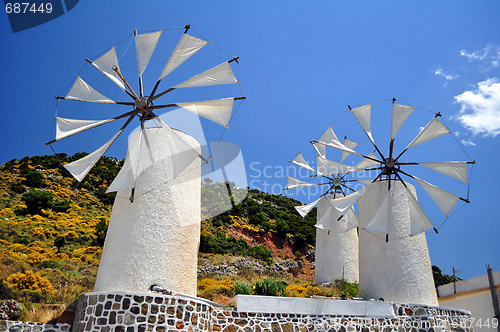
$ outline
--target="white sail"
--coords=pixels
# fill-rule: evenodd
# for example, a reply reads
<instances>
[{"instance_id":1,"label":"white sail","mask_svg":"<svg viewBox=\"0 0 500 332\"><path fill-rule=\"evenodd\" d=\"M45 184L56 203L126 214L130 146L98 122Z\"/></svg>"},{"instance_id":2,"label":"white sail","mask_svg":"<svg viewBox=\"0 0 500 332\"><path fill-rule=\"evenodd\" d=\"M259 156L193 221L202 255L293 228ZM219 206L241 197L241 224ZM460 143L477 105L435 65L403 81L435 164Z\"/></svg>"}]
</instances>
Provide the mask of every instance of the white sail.
<instances>
[{"instance_id":1,"label":"white sail","mask_svg":"<svg viewBox=\"0 0 500 332\"><path fill-rule=\"evenodd\" d=\"M298 180L292 177L288 176L288 185L286 189L295 189L307 187L318 186L319 184L314 183L310 183Z\"/></svg>"},{"instance_id":2,"label":"white sail","mask_svg":"<svg viewBox=\"0 0 500 332\"><path fill-rule=\"evenodd\" d=\"M159 118L162 126L165 130L167 134L167 138L169 145L171 153L174 172L174 177L178 176L180 173L196 159L201 155L179 136L167 125Z\"/></svg>"},{"instance_id":3,"label":"white sail","mask_svg":"<svg viewBox=\"0 0 500 332\"><path fill-rule=\"evenodd\" d=\"M324 158L326 158L326 146L322 144L316 144L314 143L312 144L318 155Z\"/></svg>"},{"instance_id":4,"label":"white sail","mask_svg":"<svg viewBox=\"0 0 500 332\"><path fill-rule=\"evenodd\" d=\"M148 130L141 129L138 133L134 134L130 140L124 164L122 168L106 192L108 192L127 190L134 188L139 175L159 160L155 160L153 156L155 155L151 149L150 142L148 138ZM136 140L135 135L139 135Z\"/></svg>"},{"instance_id":5,"label":"white sail","mask_svg":"<svg viewBox=\"0 0 500 332\"><path fill-rule=\"evenodd\" d=\"M458 201L459 200L459 196L453 194L435 186L425 181L415 177L416 180L429 195L439 207L444 214L448 216L451 211Z\"/></svg>"},{"instance_id":6,"label":"white sail","mask_svg":"<svg viewBox=\"0 0 500 332\"><path fill-rule=\"evenodd\" d=\"M467 168L467 162L452 161L454 162L434 162L418 163L418 164L426 167L433 170L449 176L459 180L463 182L468 183Z\"/></svg>"},{"instance_id":7,"label":"white sail","mask_svg":"<svg viewBox=\"0 0 500 332\"><path fill-rule=\"evenodd\" d=\"M385 196L374 215L373 215L371 220L367 224L367 225L364 229L371 232L375 233L384 234L388 234L389 230L390 210L389 202L390 198L390 191L384 191Z\"/></svg>"},{"instance_id":8,"label":"white sail","mask_svg":"<svg viewBox=\"0 0 500 332\"><path fill-rule=\"evenodd\" d=\"M120 130L114 137L98 149L84 157L63 166L80 182L81 182L85 176L89 173L91 169L95 164L107 150L109 147L115 140L121 132Z\"/></svg>"},{"instance_id":9,"label":"white sail","mask_svg":"<svg viewBox=\"0 0 500 332\"><path fill-rule=\"evenodd\" d=\"M314 170L305 160L302 154L303 153L299 153L296 158L292 161L291 161L292 163L309 170L313 172L314 172Z\"/></svg>"},{"instance_id":10,"label":"white sail","mask_svg":"<svg viewBox=\"0 0 500 332\"><path fill-rule=\"evenodd\" d=\"M183 34L171 55L164 68L158 80L160 80L169 74L193 55L203 47L208 44L208 42L191 36L186 34Z\"/></svg>"},{"instance_id":11,"label":"white sail","mask_svg":"<svg viewBox=\"0 0 500 332\"><path fill-rule=\"evenodd\" d=\"M71 119L56 117L56 141L83 131L87 129L95 127L105 123L113 121L113 119L99 120L79 120Z\"/></svg>"},{"instance_id":12,"label":"white sail","mask_svg":"<svg viewBox=\"0 0 500 332\"><path fill-rule=\"evenodd\" d=\"M138 70L139 77L141 76L147 67L151 57L155 49L159 39L163 31L159 31L140 35L135 35L136 52L137 56Z\"/></svg>"},{"instance_id":13,"label":"white sail","mask_svg":"<svg viewBox=\"0 0 500 332\"><path fill-rule=\"evenodd\" d=\"M115 103L114 101L106 97L98 92L94 89L78 76L74 84L64 99L67 99L92 102L107 103Z\"/></svg>"},{"instance_id":14,"label":"white sail","mask_svg":"<svg viewBox=\"0 0 500 332\"><path fill-rule=\"evenodd\" d=\"M213 121L222 125L227 128L228 126L232 111L234 102L234 98L226 98L224 99L193 102L181 103L177 103L177 105L193 113Z\"/></svg>"},{"instance_id":15,"label":"white sail","mask_svg":"<svg viewBox=\"0 0 500 332\"><path fill-rule=\"evenodd\" d=\"M330 205L327 200L328 200L327 196L323 196L318 202L318 207L317 222L315 225L316 228L329 232L333 224L340 216L337 211L333 209Z\"/></svg>"},{"instance_id":16,"label":"white sail","mask_svg":"<svg viewBox=\"0 0 500 332\"><path fill-rule=\"evenodd\" d=\"M409 148L423 143L442 136L447 133L451 133L438 119L436 116L426 126L415 138L405 149L405 150Z\"/></svg>"},{"instance_id":17,"label":"white sail","mask_svg":"<svg viewBox=\"0 0 500 332\"><path fill-rule=\"evenodd\" d=\"M326 142L321 141L317 141L317 143L321 144L338 149L339 150L356 155L361 157L365 157L364 156L360 154L349 148L343 144L339 141L332 141L328 143Z\"/></svg>"},{"instance_id":18,"label":"white sail","mask_svg":"<svg viewBox=\"0 0 500 332\"><path fill-rule=\"evenodd\" d=\"M110 50L98 59L90 63L94 66L94 67L100 71L118 86L123 90L126 91L125 85L118 75L113 69L115 66L119 72L120 70L118 60L116 54L115 47L112 47Z\"/></svg>"},{"instance_id":19,"label":"white sail","mask_svg":"<svg viewBox=\"0 0 500 332\"><path fill-rule=\"evenodd\" d=\"M354 168L351 166L346 165L339 163L323 158L320 156L316 156L317 164L317 173L321 175L329 175L334 174L345 173L353 170Z\"/></svg>"},{"instance_id":20,"label":"white sail","mask_svg":"<svg viewBox=\"0 0 500 332\"><path fill-rule=\"evenodd\" d=\"M355 171L362 171L367 168L371 167L378 166L382 163L381 162L366 158L365 158L354 167ZM374 159L377 159L373 152L367 157L370 157Z\"/></svg>"},{"instance_id":21,"label":"white sail","mask_svg":"<svg viewBox=\"0 0 500 332\"><path fill-rule=\"evenodd\" d=\"M414 196L408 189L407 194L409 198L410 208L410 234L411 236L419 234L425 232L434 228L433 224L431 222Z\"/></svg>"},{"instance_id":22,"label":"white sail","mask_svg":"<svg viewBox=\"0 0 500 332\"><path fill-rule=\"evenodd\" d=\"M319 141L326 143L339 142L340 142L338 138L331 127L329 127L320 138Z\"/></svg>"},{"instance_id":23,"label":"white sail","mask_svg":"<svg viewBox=\"0 0 500 332\"><path fill-rule=\"evenodd\" d=\"M359 145L358 143L345 139L343 143L344 145L345 146L349 148L349 149L353 149ZM349 154L348 152L344 151L342 151L341 158L340 162L343 162Z\"/></svg>"},{"instance_id":24,"label":"white sail","mask_svg":"<svg viewBox=\"0 0 500 332\"><path fill-rule=\"evenodd\" d=\"M374 140L371 131L371 104L367 104L369 105L362 106L354 109L351 109L351 111L368 136L372 143L374 143Z\"/></svg>"},{"instance_id":25,"label":"white sail","mask_svg":"<svg viewBox=\"0 0 500 332\"><path fill-rule=\"evenodd\" d=\"M238 83L234 75L228 62L224 62L224 63L197 75L175 86L174 88L199 87L217 85Z\"/></svg>"},{"instance_id":26,"label":"white sail","mask_svg":"<svg viewBox=\"0 0 500 332\"><path fill-rule=\"evenodd\" d=\"M353 208L349 209L345 215L341 214L335 209L327 202L334 199L330 197L326 196L318 202L318 210L323 213L317 217L318 222L316 223L315 227L322 230L326 232L330 231L334 223L345 223L345 231L358 227L358 219L355 213Z\"/></svg>"},{"instance_id":27,"label":"white sail","mask_svg":"<svg viewBox=\"0 0 500 332\"><path fill-rule=\"evenodd\" d=\"M303 217L305 217L314 207L319 202L322 197L321 197L317 199L317 200L305 205L299 206L295 206L295 208L299 214Z\"/></svg>"},{"instance_id":28,"label":"white sail","mask_svg":"<svg viewBox=\"0 0 500 332\"><path fill-rule=\"evenodd\" d=\"M344 220L345 219L347 230L350 230L359 226L359 222L358 217L357 217L353 207L351 207L346 215L345 214L342 220Z\"/></svg>"},{"instance_id":29,"label":"white sail","mask_svg":"<svg viewBox=\"0 0 500 332\"><path fill-rule=\"evenodd\" d=\"M412 106L401 105L393 103L392 111L391 130L391 140L394 139L397 133L406 120L411 114L415 108L416 107Z\"/></svg>"},{"instance_id":30,"label":"white sail","mask_svg":"<svg viewBox=\"0 0 500 332\"><path fill-rule=\"evenodd\" d=\"M128 150L125 160L124 164L117 175L112 182L106 191L107 193L126 190L130 190L135 187L135 178L132 170L133 168L129 151ZM129 148L130 150L130 145Z\"/></svg>"},{"instance_id":31,"label":"white sail","mask_svg":"<svg viewBox=\"0 0 500 332\"><path fill-rule=\"evenodd\" d=\"M365 187L363 187L359 190L347 196L339 198L337 198L333 200L328 200L328 201L332 207L342 214L346 214L351 207L359 200L364 193L366 189L366 185Z\"/></svg>"}]
</instances>

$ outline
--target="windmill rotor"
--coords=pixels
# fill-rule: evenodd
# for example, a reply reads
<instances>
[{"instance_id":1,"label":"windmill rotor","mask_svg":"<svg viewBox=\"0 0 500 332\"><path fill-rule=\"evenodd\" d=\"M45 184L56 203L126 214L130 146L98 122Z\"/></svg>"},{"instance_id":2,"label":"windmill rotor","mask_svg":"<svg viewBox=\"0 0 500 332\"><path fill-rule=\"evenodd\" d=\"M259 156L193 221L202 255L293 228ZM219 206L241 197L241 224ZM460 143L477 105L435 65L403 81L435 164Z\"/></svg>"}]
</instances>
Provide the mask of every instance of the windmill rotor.
<instances>
[{"instance_id":1,"label":"windmill rotor","mask_svg":"<svg viewBox=\"0 0 500 332\"><path fill-rule=\"evenodd\" d=\"M467 170L467 166L475 163L475 161L460 161L428 162L406 161L401 160L407 151L413 147L438 138L446 134L453 134L439 119L441 113L436 113L426 126L417 135L397 156L395 152L395 142L397 132L417 107L397 104L396 99L392 98L392 116L388 155L384 155L374 139L371 129L371 104L355 108L347 106L356 119L376 151L377 155L373 154L367 155L354 151L337 139L324 140L320 139L313 142L332 147L346 153L350 153L364 159L358 165L367 167L354 167L354 172L361 170L368 171L374 171L378 173L372 182L386 181L388 190L391 190L391 183L397 181L405 187L412 207L416 211L412 216L412 230L409 236L433 229L437 234L437 229L432 224L422 209L406 183L407 179L411 179L417 182L429 195L447 217L459 200L469 203L469 197L464 198L444 190L415 176L410 168L414 166L422 166L453 178L469 185ZM378 233L380 229L388 229L387 225L374 227ZM424 227L413 227L417 224L424 225ZM385 234L387 242L389 234Z\"/></svg>"},{"instance_id":2,"label":"windmill rotor","mask_svg":"<svg viewBox=\"0 0 500 332\"><path fill-rule=\"evenodd\" d=\"M211 44L209 41L192 36L187 32L192 28L186 24L185 30L164 66L149 95L144 93L145 86L144 73L156 48L158 42L164 30L141 34L134 30L133 37L135 42L138 73L138 89L134 90L131 83L121 70L115 47L116 45L95 60L86 59L86 63L95 68L128 96L128 101L116 101L109 98L97 91L78 75L69 92L64 96L57 96L56 100L74 101L125 106L130 109L117 116L102 120L84 120L64 118L56 116L56 138L46 143L48 145L83 132L126 118L126 122L122 126L109 141L93 152L78 160L64 166L80 183L100 158L132 122L133 118L138 118L140 122L140 131L148 128L148 121L157 127L164 128L168 136L172 151L189 151L181 156L172 156L174 167L174 177L180 174L185 167L196 158L202 159L206 164L211 157L205 158L186 142L158 116L158 110L180 108L219 124L227 128L232 116L234 102L247 99L243 96L209 100L165 103L159 98L177 89L232 84L238 83L229 63L238 62L238 57L230 56L230 59L182 82L157 93L161 81L205 46ZM134 181L128 185L133 190L135 186L135 180L138 174L134 174Z\"/></svg>"},{"instance_id":3,"label":"windmill rotor","mask_svg":"<svg viewBox=\"0 0 500 332\"><path fill-rule=\"evenodd\" d=\"M319 198L312 202L304 205L295 207L299 214L304 218L311 210L315 205L322 206L321 210L325 211L322 216L318 216L316 227L325 231L329 234L334 222L345 222L345 231L358 227L357 218L353 207L361 195L350 185L354 183L360 183L359 179L354 179L347 176L362 170L371 165L362 166L364 165L350 166L342 163L358 144L349 140L345 136L342 144L338 139L337 136L330 126L321 137L320 140L315 140L309 141L316 153L316 170L307 163L301 151L294 160L288 161L291 163L301 167L313 173L309 176L313 179L321 179L319 183L312 183L298 180L288 176L288 186L283 190L287 190L310 187L321 187L323 191ZM347 148L342 153L339 162L327 159L325 147L338 142Z\"/></svg>"}]
</instances>

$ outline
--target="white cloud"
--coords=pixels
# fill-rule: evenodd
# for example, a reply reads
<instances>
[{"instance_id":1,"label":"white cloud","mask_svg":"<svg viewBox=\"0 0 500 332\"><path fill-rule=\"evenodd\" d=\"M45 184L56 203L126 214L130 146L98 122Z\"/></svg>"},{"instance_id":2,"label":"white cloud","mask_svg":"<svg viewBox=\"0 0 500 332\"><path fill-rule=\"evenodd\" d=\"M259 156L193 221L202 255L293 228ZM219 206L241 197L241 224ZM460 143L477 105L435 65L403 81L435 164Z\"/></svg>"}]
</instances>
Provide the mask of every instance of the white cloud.
<instances>
[{"instance_id":1,"label":"white cloud","mask_svg":"<svg viewBox=\"0 0 500 332\"><path fill-rule=\"evenodd\" d=\"M475 144L472 140L468 139L470 140L461 140L461 143L465 146L476 146L476 142Z\"/></svg>"},{"instance_id":2,"label":"white cloud","mask_svg":"<svg viewBox=\"0 0 500 332\"><path fill-rule=\"evenodd\" d=\"M478 88L473 91L466 91L459 95L455 96L455 100L461 105L461 110L457 117L464 127L471 131L474 135L481 134L494 137L500 134L500 84L496 78L492 78L478 83Z\"/></svg>"},{"instance_id":3,"label":"white cloud","mask_svg":"<svg viewBox=\"0 0 500 332\"><path fill-rule=\"evenodd\" d=\"M444 77L447 80L453 80L458 78L460 76L458 75L453 75L445 74L442 69L436 69L434 73L435 75Z\"/></svg>"},{"instance_id":4,"label":"white cloud","mask_svg":"<svg viewBox=\"0 0 500 332\"><path fill-rule=\"evenodd\" d=\"M469 62L476 61L476 60L481 61L487 61L490 66L497 69L500 65L500 47L498 46L489 44L481 50L477 50L470 53L465 50L460 50L460 55L467 58Z\"/></svg>"}]
</instances>

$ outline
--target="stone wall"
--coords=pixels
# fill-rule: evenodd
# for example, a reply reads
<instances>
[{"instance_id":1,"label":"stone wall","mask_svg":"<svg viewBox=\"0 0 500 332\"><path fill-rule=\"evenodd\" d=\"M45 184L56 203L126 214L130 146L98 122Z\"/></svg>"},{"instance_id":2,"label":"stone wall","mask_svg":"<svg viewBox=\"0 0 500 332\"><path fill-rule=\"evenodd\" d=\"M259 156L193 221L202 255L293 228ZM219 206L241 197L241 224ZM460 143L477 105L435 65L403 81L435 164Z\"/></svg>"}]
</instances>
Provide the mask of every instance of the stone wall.
<instances>
[{"instance_id":1,"label":"stone wall","mask_svg":"<svg viewBox=\"0 0 500 332\"><path fill-rule=\"evenodd\" d=\"M353 331L371 332L408 331L416 332L455 331L466 332L471 331L470 312L438 307L391 303L393 314L386 317L368 317L360 312L360 316L346 315L321 315L245 312L234 310L216 308L203 301L157 293L89 293L80 297L72 332L91 332L95 331L106 332L159 331L206 331L279 332L334 331L338 332Z\"/></svg>"},{"instance_id":2,"label":"stone wall","mask_svg":"<svg viewBox=\"0 0 500 332\"><path fill-rule=\"evenodd\" d=\"M71 328L71 324L49 324L35 323L15 321L1 320L0 323L0 331L2 332L6 331L11 332L68 332Z\"/></svg>"}]
</instances>

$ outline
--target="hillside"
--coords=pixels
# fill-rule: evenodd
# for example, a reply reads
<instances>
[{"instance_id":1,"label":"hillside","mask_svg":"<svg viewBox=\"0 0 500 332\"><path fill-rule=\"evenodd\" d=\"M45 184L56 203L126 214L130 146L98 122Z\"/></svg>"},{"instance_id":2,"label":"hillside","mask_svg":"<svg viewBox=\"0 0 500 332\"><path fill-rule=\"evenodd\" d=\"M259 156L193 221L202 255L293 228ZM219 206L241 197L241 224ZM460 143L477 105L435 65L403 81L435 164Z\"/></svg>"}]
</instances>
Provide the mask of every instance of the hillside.
<instances>
[{"instance_id":1,"label":"hillside","mask_svg":"<svg viewBox=\"0 0 500 332\"><path fill-rule=\"evenodd\" d=\"M102 158L78 188L75 181L61 165L79 158L81 154L70 156L59 154L54 156L34 156L10 161L0 167L0 299L13 298L34 309L49 308L70 304L80 294L90 291L93 286L112 205L114 194L106 194L105 190L121 167L122 161L109 157ZM297 215L293 207L301 203L280 195L273 195L250 189L246 199L236 207L215 217L203 221L200 248L200 282L211 280L216 284L222 280L209 266L229 266L239 257L244 258L246 269L239 269L233 276L253 283L268 276L283 277L288 274L288 282L299 283L303 280L312 280L311 266L314 256L313 246L315 239L315 210L305 220ZM202 185L203 196L202 215L212 213L219 208L221 192L227 192L226 184L214 183L207 179ZM246 194L246 190L240 190L230 183L233 195ZM201 286L202 295L214 299L214 294L202 294L206 287ZM40 316L31 319L44 320Z\"/></svg>"}]
</instances>

